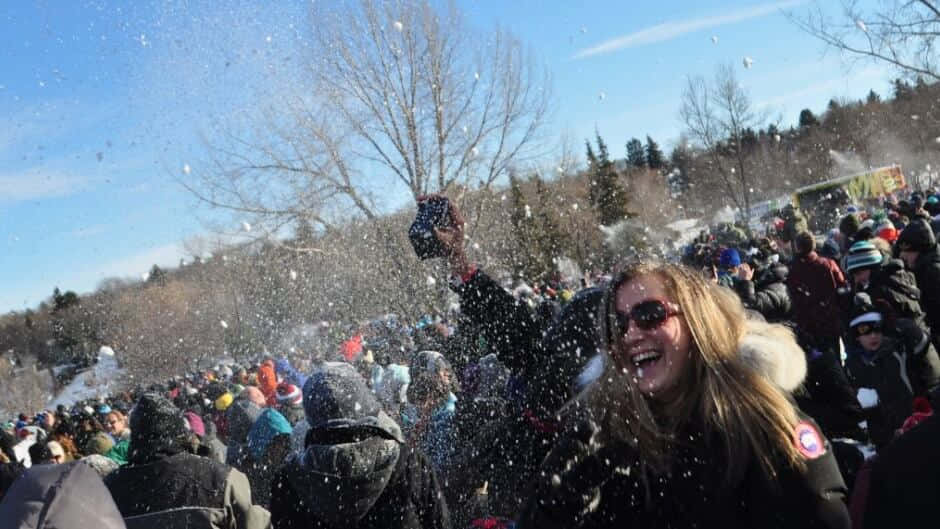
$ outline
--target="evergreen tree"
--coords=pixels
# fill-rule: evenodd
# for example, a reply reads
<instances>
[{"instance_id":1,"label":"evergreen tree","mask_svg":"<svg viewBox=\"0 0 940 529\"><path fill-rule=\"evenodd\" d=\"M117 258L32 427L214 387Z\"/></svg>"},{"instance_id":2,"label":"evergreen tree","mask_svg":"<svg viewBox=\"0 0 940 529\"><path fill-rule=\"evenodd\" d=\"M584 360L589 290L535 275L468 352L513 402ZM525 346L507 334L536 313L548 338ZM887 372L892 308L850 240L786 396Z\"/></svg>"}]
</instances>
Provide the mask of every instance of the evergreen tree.
<instances>
[{"instance_id":1,"label":"evergreen tree","mask_svg":"<svg viewBox=\"0 0 940 529\"><path fill-rule=\"evenodd\" d=\"M610 158L606 144L597 132L596 137L597 153L589 175L591 179L589 193L589 200L597 212L600 223L607 226L614 224L628 216L627 201L627 196L619 181L619 176ZM588 155L589 160L593 154L589 147Z\"/></svg>"},{"instance_id":2,"label":"evergreen tree","mask_svg":"<svg viewBox=\"0 0 940 529\"><path fill-rule=\"evenodd\" d=\"M664 155L659 146L648 134L646 137L646 164L651 169L658 170L663 168L665 163Z\"/></svg>"},{"instance_id":3,"label":"evergreen tree","mask_svg":"<svg viewBox=\"0 0 940 529\"><path fill-rule=\"evenodd\" d=\"M626 150L627 162L630 167L637 168L641 168L646 167L647 161L647 157L642 142L636 138L632 138L626 145Z\"/></svg>"},{"instance_id":4,"label":"evergreen tree","mask_svg":"<svg viewBox=\"0 0 940 529\"><path fill-rule=\"evenodd\" d=\"M879 95L872 89L869 93L865 101L869 104L873 104L880 103L881 99Z\"/></svg>"},{"instance_id":5,"label":"evergreen tree","mask_svg":"<svg viewBox=\"0 0 940 529\"><path fill-rule=\"evenodd\" d=\"M914 94L913 89L910 84L899 78L894 80L893 86L894 92L894 99L897 101L908 101L912 99Z\"/></svg>"},{"instance_id":6,"label":"evergreen tree","mask_svg":"<svg viewBox=\"0 0 940 529\"><path fill-rule=\"evenodd\" d=\"M670 160L672 170L669 174L667 180L669 187L670 193L674 198L678 198L688 191L690 184L689 176L691 171L692 163L692 154L688 148L684 144L680 143L671 151Z\"/></svg>"},{"instance_id":7,"label":"evergreen tree","mask_svg":"<svg viewBox=\"0 0 940 529\"><path fill-rule=\"evenodd\" d=\"M537 214L538 226L538 232L537 245L539 249L540 278L546 278L554 272L556 258L563 255L566 250L570 245L570 240L561 230L555 217L556 209L551 201L552 197L543 180L535 173L533 180L535 185L538 208Z\"/></svg>"},{"instance_id":8,"label":"evergreen tree","mask_svg":"<svg viewBox=\"0 0 940 529\"><path fill-rule=\"evenodd\" d=\"M513 173L509 173L511 205L510 220L517 245L517 249L513 263L513 270L516 276L530 279L538 274L538 268L535 257L536 253L535 242L535 227L531 207L527 202L518 177Z\"/></svg>"},{"instance_id":9,"label":"evergreen tree","mask_svg":"<svg viewBox=\"0 0 940 529\"><path fill-rule=\"evenodd\" d=\"M166 284L167 280L167 276L166 272L161 269L157 264L154 264L151 269L148 275L146 283L151 284L156 284L162 286Z\"/></svg>"},{"instance_id":10,"label":"evergreen tree","mask_svg":"<svg viewBox=\"0 0 940 529\"><path fill-rule=\"evenodd\" d=\"M820 125L818 119L810 109L806 108L801 111L799 117L799 127L803 128ZM830 105L833 103L831 101Z\"/></svg>"}]
</instances>

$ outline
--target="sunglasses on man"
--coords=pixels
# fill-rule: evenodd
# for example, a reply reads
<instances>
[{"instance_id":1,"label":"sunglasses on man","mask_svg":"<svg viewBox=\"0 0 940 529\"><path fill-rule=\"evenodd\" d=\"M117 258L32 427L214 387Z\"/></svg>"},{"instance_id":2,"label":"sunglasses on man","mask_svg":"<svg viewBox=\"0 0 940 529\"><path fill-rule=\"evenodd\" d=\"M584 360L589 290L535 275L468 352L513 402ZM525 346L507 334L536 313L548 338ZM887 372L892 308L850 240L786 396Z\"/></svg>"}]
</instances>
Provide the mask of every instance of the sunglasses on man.
<instances>
[{"instance_id":1,"label":"sunglasses on man","mask_svg":"<svg viewBox=\"0 0 940 529\"><path fill-rule=\"evenodd\" d=\"M615 311L617 331L619 336L623 336L628 332L631 321L641 330L653 330L662 326L668 319L681 313L677 305L658 299L652 299L643 301L637 304L627 313L617 310Z\"/></svg>"}]
</instances>

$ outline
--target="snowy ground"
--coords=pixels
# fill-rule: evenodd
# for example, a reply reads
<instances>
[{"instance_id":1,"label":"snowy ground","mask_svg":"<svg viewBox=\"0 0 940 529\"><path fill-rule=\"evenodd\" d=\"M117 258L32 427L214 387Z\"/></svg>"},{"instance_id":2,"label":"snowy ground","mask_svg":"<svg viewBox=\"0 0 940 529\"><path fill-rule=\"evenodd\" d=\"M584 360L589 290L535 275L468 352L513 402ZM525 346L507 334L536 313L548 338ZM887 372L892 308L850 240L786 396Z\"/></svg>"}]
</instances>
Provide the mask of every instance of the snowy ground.
<instances>
[{"instance_id":1,"label":"snowy ground","mask_svg":"<svg viewBox=\"0 0 940 529\"><path fill-rule=\"evenodd\" d=\"M124 377L124 372L119 366L116 358L110 348L102 347L97 364L92 368L80 373L56 396L52 397L48 407L53 408L61 404L69 407L79 400L94 399L106 396L111 393L113 387L120 377Z\"/></svg>"}]
</instances>

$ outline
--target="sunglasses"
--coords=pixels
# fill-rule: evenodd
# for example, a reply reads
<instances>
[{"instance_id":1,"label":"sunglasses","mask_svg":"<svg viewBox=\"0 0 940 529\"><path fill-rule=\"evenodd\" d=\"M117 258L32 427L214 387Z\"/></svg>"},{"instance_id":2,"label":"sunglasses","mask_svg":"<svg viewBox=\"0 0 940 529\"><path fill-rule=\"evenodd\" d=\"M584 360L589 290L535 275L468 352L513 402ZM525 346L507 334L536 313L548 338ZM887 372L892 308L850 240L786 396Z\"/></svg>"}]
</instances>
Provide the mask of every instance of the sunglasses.
<instances>
[{"instance_id":1,"label":"sunglasses","mask_svg":"<svg viewBox=\"0 0 940 529\"><path fill-rule=\"evenodd\" d=\"M638 328L644 330L653 330L659 328L671 317L682 313L677 306L671 303L656 299L644 301L636 305L627 314L619 310L615 311L617 331L619 336L625 335L629 329L630 322L633 321Z\"/></svg>"},{"instance_id":2,"label":"sunglasses","mask_svg":"<svg viewBox=\"0 0 940 529\"><path fill-rule=\"evenodd\" d=\"M882 332L882 325L877 323L861 323L854 328L855 332L857 336L862 336L873 333L878 332Z\"/></svg>"}]
</instances>

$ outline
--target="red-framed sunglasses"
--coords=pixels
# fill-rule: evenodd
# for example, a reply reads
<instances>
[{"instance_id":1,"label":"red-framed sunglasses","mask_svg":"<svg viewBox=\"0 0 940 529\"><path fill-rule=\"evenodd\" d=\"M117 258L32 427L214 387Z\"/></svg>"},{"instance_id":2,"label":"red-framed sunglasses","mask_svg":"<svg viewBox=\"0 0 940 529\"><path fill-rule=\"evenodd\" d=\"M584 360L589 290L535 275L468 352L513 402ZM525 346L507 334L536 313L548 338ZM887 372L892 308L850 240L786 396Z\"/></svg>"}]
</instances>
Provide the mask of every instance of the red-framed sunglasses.
<instances>
[{"instance_id":1,"label":"red-framed sunglasses","mask_svg":"<svg viewBox=\"0 0 940 529\"><path fill-rule=\"evenodd\" d=\"M652 330L660 327L671 317L675 316L681 313L679 307L672 303L657 299L651 299L640 302L636 305L627 313L617 310L615 312L618 337L627 333L631 321L635 322L636 326L643 330Z\"/></svg>"}]
</instances>

